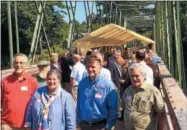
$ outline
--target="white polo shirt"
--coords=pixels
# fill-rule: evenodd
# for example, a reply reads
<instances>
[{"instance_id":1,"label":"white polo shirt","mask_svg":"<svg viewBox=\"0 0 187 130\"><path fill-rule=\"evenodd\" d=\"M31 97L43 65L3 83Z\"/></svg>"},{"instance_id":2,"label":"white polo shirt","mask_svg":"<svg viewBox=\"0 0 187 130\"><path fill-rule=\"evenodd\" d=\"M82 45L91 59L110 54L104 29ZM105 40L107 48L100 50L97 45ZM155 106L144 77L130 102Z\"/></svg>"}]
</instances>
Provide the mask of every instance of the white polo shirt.
<instances>
[{"instance_id":1,"label":"white polo shirt","mask_svg":"<svg viewBox=\"0 0 187 130\"><path fill-rule=\"evenodd\" d=\"M140 63L143 67L144 71L145 69L146 75L146 80L148 83L153 85L154 83L153 70L144 62L140 62Z\"/></svg>"},{"instance_id":2,"label":"white polo shirt","mask_svg":"<svg viewBox=\"0 0 187 130\"><path fill-rule=\"evenodd\" d=\"M75 85L78 85L81 79L82 79L83 73L84 73L86 69L84 65L80 62L78 62L73 66L70 77L75 79L76 83Z\"/></svg>"}]
</instances>

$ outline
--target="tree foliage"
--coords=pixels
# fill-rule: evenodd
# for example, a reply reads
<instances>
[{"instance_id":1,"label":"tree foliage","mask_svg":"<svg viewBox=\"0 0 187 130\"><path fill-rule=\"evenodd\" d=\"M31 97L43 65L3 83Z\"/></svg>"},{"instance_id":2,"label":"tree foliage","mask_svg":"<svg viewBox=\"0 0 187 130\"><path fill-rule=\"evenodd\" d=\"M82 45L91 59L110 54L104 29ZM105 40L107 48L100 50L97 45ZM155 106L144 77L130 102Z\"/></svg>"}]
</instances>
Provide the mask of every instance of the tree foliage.
<instances>
[{"instance_id":1,"label":"tree foliage","mask_svg":"<svg viewBox=\"0 0 187 130\"><path fill-rule=\"evenodd\" d=\"M63 41L67 39L68 35L68 33L69 25L65 22L64 17L66 15L64 11L63 10L65 7L62 2L58 1L54 1L56 2L46 2L46 5L44 10L43 8L44 14L44 16L43 23L45 27L47 36L49 40L49 43L61 44ZM37 4L39 7L40 2L20 1L18 2L17 3L18 23L20 51L20 52L25 54L28 55L30 49L30 45L32 40L34 29L36 21L36 17L38 13L37 10ZM9 48L8 44L9 40L8 34L8 30L7 9L7 2L2 2L1 5L1 15L2 39L2 50L2 68L6 67L8 62L9 62ZM13 43L14 55L16 52L16 43L15 28L15 24L14 5L12 1L11 4L11 8L12 28ZM46 47L45 41L46 42L43 31L41 30L40 36L42 40L44 50Z\"/></svg>"},{"instance_id":2,"label":"tree foliage","mask_svg":"<svg viewBox=\"0 0 187 130\"><path fill-rule=\"evenodd\" d=\"M187 43L187 23L186 25L187 21L187 2L181 2L180 6L181 4L181 31L183 43L184 41L186 45ZM186 46L187 48L187 45Z\"/></svg>"}]
</instances>

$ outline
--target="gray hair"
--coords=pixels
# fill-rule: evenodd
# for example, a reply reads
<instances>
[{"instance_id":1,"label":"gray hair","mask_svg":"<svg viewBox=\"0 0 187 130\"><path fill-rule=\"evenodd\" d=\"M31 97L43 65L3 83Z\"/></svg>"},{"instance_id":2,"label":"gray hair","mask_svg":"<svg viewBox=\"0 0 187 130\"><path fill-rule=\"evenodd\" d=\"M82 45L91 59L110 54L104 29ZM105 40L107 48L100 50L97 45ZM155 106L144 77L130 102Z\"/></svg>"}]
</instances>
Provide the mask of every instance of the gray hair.
<instances>
[{"instance_id":1,"label":"gray hair","mask_svg":"<svg viewBox=\"0 0 187 130\"><path fill-rule=\"evenodd\" d=\"M103 62L103 56L104 58L103 54L98 51L94 52L92 52L91 56L94 56L100 59L101 61L101 65Z\"/></svg>"},{"instance_id":2,"label":"gray hair","mask_svg":"<svg viewBox=\"0 0 187 130\"><path fill-rule=\"evenodd\" d=\"M60 82L61 80L61 72L60 74L59 70L55 69L53 69L49 71L48 72L46 77L48 77L54 74L54 76L55 74Z\"/></svg>"},{"instance_id":3,"label":"gray hair","mask_svg":"<svg viewBox=\"0 0 187 130\"><path fill-rule=\"evenodd\" d=\"M147 74L145 71L145 66L139 63L133 63L129 66L128 70L129 76L131 72L132 71L136 69L138 69L142 75L146 78Z\"/></svg>"},{"instance_id":4,"label":"gray hair","mask_svg":"<svg viewBox=\"0 0 187 130\"><path fill-rule=\"evenodd\" d=\"M25 54L19 53L15 55L13 61L14 63L17 56L18 57L19 56L24 58L25 59L25 63L28 63L28 58Z\"/></svg>"}]
</instances>

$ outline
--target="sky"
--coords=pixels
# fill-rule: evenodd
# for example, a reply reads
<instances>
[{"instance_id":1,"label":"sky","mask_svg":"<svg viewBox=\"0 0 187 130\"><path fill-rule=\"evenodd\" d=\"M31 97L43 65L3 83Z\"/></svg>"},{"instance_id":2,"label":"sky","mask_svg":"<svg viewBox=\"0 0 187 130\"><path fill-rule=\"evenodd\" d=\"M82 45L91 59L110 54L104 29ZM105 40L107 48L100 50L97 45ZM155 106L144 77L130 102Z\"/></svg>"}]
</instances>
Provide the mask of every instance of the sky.
<instances>
[{"instance_id":1,"label":"sky","mask_svg":"<svg viewBox=\"0 0 187 130\"><path fill-rule=\"evenodd\" d=\"M75 13L75 19L81 23L86 20L86 16L85 12L84 3L82 2L77 2L77 5ZM68 22L69 22L69 17L68 17L67 9L64 9L64 10L67 14L66 16L65 14L65 21ZM96 7L94 2L94 6L93 11L96 15ZM90 2L89 1L90 9L91 11L91 7L92 3ZM54 6L55 10L59 10L57 9L59 8L55 7ZM71 3L74 5L74 2ZM69 5L69 2L68 3ZM71 14L71 11L70 12Z\"/></svg>"},{"instance_id":2,"label":"sky","mask_svg":"<svg viewBox=\"0 0 187 130\"><path fill-rule=\"evenodd\" d=\"M85 12L84 3L83 1L79 1L78 0L77 5L75 13L77 13L75 15L75 19L81 23L86 20L86 16ZM66 16L65 14L65 21L68 22L69 22L69 17L68 17L67 9L64 9L64 10L67 14ZM93 11L96 15L96 6L94 2L94 6ZM148 8L154 8L154 4L150 5L149 4ZM89 2L90 8L91 11L92 2ZM68 0L68 4L70 7L70 3ZM59 8L54 7L57 11L58 9ZM73 6L75 2L72 2ZM64 2L63 2L64 4L66 3ZM71 11L70 12L71 14Z\"/></svg>"}]
</instances>

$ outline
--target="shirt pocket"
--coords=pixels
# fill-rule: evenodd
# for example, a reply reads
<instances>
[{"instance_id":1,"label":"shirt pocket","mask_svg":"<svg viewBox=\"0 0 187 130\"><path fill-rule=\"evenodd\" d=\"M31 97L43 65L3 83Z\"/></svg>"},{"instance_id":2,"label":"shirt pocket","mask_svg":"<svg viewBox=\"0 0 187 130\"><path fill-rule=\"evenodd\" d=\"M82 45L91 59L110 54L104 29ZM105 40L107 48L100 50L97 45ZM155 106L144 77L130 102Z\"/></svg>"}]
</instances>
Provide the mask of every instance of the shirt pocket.
<instances>
[{"instance_id":1,"label":"shirt pocket","mask_svg":"<svg viewBox=\"0 0 187 130\"><path fill-rule=\"evenodd\" d=\"M149 113L151 108L151 104L150 104L149 100L143 99L141 99L138 104L138 106L137 110L140 112L145 113Z\"/></svg>"},{"instance_id":2,"label":"shirt pocket","mask_svg":"<svg viewBox=\"0 0 187 130\"><path fill-rule=\"evenodd\" d=\"M97 105L98 104L103 105L103 104L105 101L106 95L105 97L104 93L100 92L96 92L94 96L94 99Z\"/></svg>"},{"instance_id":3,"label":"shirt pocket","mask_svg":"<svg viewBox=\"0 0 187 130\"><path fill-rule=\"evenodd\" d=\"M132 98L130 98L127 96L124 101L125 106L125 110L129 112L130 112L132 105Z\"/></svg>"}]
</instances>

